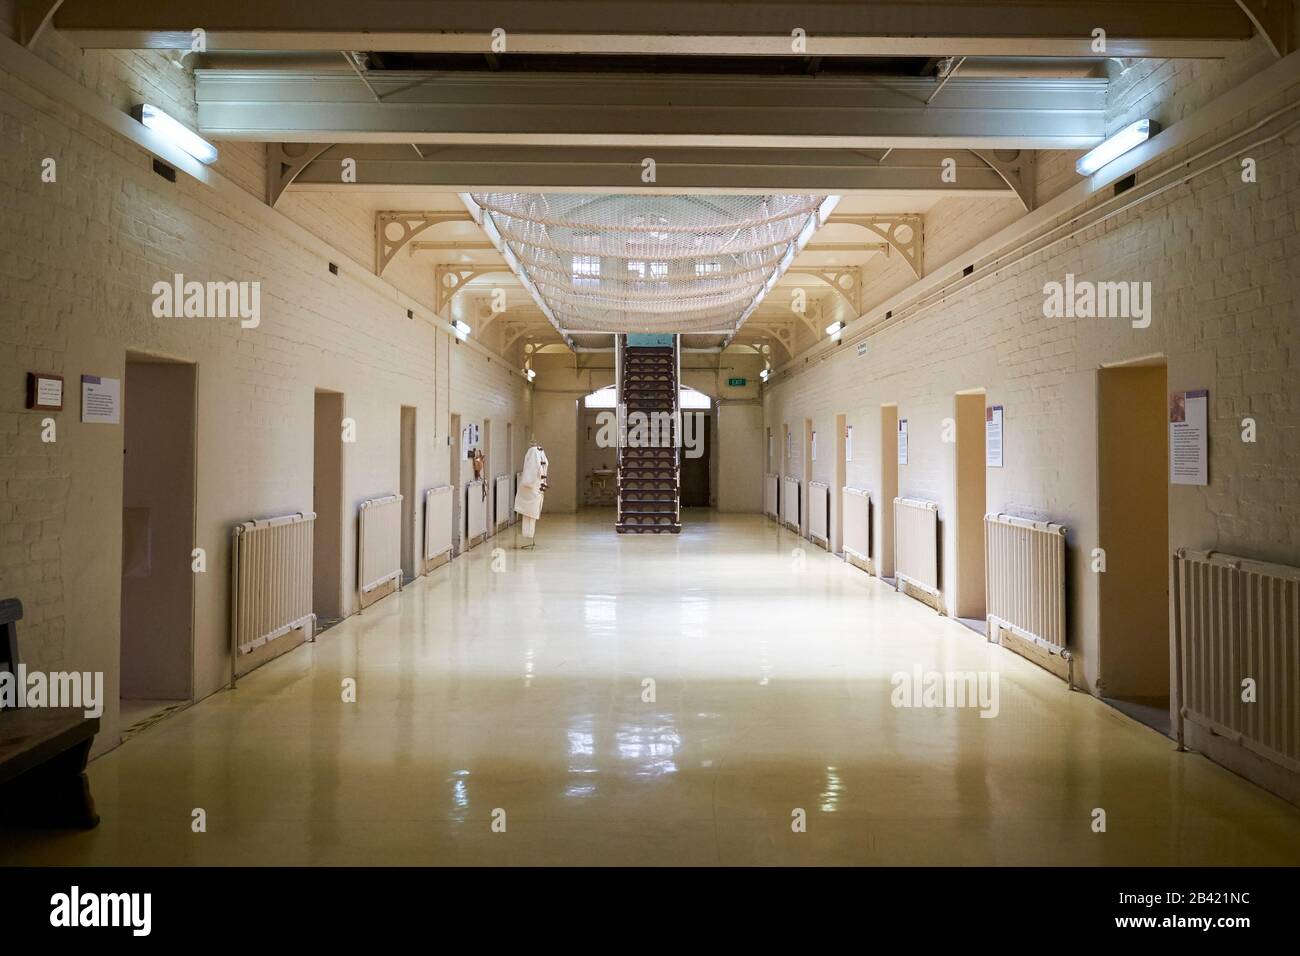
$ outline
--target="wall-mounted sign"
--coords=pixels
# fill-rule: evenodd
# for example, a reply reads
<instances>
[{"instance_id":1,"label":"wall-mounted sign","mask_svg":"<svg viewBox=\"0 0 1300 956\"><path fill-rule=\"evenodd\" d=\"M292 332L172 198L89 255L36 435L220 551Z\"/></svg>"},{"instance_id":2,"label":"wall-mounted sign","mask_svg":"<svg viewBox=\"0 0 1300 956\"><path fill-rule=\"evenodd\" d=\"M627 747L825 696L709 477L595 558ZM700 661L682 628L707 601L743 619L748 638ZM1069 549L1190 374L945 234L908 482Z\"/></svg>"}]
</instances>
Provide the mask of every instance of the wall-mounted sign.
<instances>
[{"instance_id":1,"label":"wall-mounted sign","mask_svg":"<svg viewBox=\"0 0 1300 956\"><path fill-rule=\"evenodd\" d=\"M1003 420L1004 408L1000 405L986 407L986 467L1003 467Z\"/></svg>"},{"instance_id":2,"label":"wall-mounted sign","mask_svg":"<svg viewBox=\"0 0 1300 956\"><path fill-rule=\"evenodd\" d=\"M1170 397L1169 428L1170 483L1203 486L1208 485L1208 390L1200 390L1172 393Z\"/></svg>"},{"instance_id":3,"label":"wall-mounted sign","mask_svg":"<svg viewBox=\"0 0 1300 956\"><path fill-rule=\"evenodd\" d=\"M742 377L736 378L729 378L727 383L729 387L744 387L747 383L747 379Z\"/></svg>"},{"instance_id":4,"label":"wall-mounted sign","mask_svg":"<svg viewBox=\"0 0 1300 956\"><path fill-rule=\"evenodd\" d=\"M60 412L63 408L63 377L52 373L43 373L29 372L27 380L27 409Z\"/></svg>"},{"instance_id":5,"label":"wall-mounted sign","mask_svg":"<svg viewBox=\"0 0 1300 956\"><path fill-rule=\"evenodd\" d=\"M81 409L81 422L89 423L119 424L121 407L121 387L120 379L101 378L97 376L81 375L82 396Z\"/></svg>"},{"instance_id":6,"label":"wall-mounted sign","mask_svg":"<svg viewBox=\"0 0 1300 956\"><path fill-rule=\"evenodd\" d=\"M817 461L817 434L815 430L811 434L811 461Z\"/></svg>"},{"instance_id":7,"label":"wall-mounted sign","mask_svg":"<svg viewBox=\"0 0 1300 956\"><path fill-rule=\"evenodd\" d=\"M845 431L845 458L846 462L851 462L853 455L853 430L852 426L846 426Z\"/></svg>"},{"instance_id":8,"label":"wall-mounted sign","mask_svg":"<svg viewBox=\"0 0 1300 956\"><path fill-rule=\"evenodd\" d=\"M897 464L907 465L908 457L908 421L901 418L898 422L897 453Z\"/></svg>"},{"instance_id":9,"label":"wall-mounted sign","mask_svg":"<svg viewBox=\"0 0 1300 956\"><path fill-rule=\"evenodd\" d=\"M867 350L867 342L862 342L857 345L856 350L857 356L862 356L866 354Z\"/></svg>"}]
</instances>

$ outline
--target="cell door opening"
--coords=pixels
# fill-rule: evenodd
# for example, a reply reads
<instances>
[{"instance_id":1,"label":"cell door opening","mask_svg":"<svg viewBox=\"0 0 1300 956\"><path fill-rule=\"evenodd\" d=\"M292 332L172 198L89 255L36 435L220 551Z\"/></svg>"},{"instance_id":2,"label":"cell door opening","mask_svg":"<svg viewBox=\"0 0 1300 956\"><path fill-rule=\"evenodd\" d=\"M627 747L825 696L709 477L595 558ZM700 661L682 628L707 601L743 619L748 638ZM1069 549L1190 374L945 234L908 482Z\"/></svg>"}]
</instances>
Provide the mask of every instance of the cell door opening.
<instances>
[{"instance_id":1,"label":"cell door opening","mask_svg":"<svg viewBox=\"0 0 1300 956\"><path fill-rule=\"evenodd\" d=\"M895 574L894 559L894 500L898 495L898 449L899 445L898 432L899 417L897 404L881 405L880 414L880 469L879 492L877 503L879 518L878 525L880 535L877 566L880 577L892 580Z\"/></svg>"},{"instance_id":2,"label":"cell door opening","mask_svg":"<svg viewBox=\"0 0 1300 956\"><path fill-rule=\"evenodd\" d=\"M1105 572L1099 575L1099 688L1103 697L1138 720L1169 734L1170 662L1168 500L1168 420L1166 367L1162 358L1138 364L1105 368L1098 372L1098 510L1100 545L1104 552Z\"/></svg>"},{"instance_id":3,"label":"cell door opening","mask_svg":"<svg viewBox=\"0 0 1300 956\"><path fill-rule=\"evenodd\" d=\"M318 389L315 393L313 461L313 509L316 515L313 532L313 609L317 617L317 632L336 624L343 616L343 546L344 532L342 423L344 418L344 397L342 393Z\"/></svg>"},{"instance_id":4,"label":"cell door opening","mask_svg":"<svg viewBox=\"0 0 1300 956\"><path fill-rule=\"evenodd\" d=\"M419 511L417 504L416 473L417 416L415 407L402 406L400 412L400 431L399 492L402 496L400 554L404 582L412 580L417 575L418 565L416 550L419 537L416 522Z\"/></svg>"},{"instance_id":5,"label":"cell door opening","mask_svg":"<svg viewBox=\"0 0 1300 956\"><path fill-rule=\"evenodd\" d=\"M192 364L128 354L122 391L123 465L121 606L120 610L121 724L127 733L193 696L193 620L194 608L196 367ZM214 548L209 547L205 560L212 561Z\"/></svg>"},{"instance_id":6,"label":"cell door opening","mask_svg":"<svg viewBox=\"0 0 1300 956\"><path fill-rule=\"evenodd\" d=\"M463 502L466 493L462 485L462 460L463 456L461 427L461 417L459 413L452 413L450 417L449 439L450 453L450 464L449 481L453 489L452 556L460 555L462 548L462 530L464 525Z\"/></svg>"},{"instance_id":7,"label":"cell door opening","mask_svg":"<svg viewBox=\"0 0 1300 956\"><path fill-rule=\"evenodd\" d=\"M955 535L955 570L954 617L982 634L987 632L986 610L984 518L987 511L986 476L986 398L983 390L959 393L954 396L956 442L954 467Z\"/></svg>"}]
</instances>

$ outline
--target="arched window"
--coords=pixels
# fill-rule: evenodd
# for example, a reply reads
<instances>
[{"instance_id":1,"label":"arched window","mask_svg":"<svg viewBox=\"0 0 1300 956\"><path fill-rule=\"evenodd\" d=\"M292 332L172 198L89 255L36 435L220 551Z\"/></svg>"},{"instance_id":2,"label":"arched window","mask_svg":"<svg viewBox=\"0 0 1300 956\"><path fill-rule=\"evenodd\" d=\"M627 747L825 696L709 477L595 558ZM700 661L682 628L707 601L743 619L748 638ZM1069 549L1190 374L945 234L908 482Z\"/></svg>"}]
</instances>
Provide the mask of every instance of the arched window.
<instances>
[{"instance_id":1,"label":"arched window","mask_svg":"<svg viewBox=\"0 0 1300 956\"><path fill-rule=\"evenodd\" d=\"M584 407L590 409L613 409L616 404L616 390L614 386L607 386L588 394L584 399ZM712 405L712 401L709 396L693 388L685 387L679 389L679 402L682 409L709 409Z\"/></svg>"}]
</instances>

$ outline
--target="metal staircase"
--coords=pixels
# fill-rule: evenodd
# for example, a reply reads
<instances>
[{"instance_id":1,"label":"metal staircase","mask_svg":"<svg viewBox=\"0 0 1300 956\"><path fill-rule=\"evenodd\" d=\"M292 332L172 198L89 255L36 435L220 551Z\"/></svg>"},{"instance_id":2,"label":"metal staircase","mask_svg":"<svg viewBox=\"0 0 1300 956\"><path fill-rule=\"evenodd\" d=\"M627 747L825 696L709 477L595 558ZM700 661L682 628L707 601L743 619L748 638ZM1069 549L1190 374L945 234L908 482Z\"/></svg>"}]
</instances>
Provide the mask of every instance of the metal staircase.
<instances>
[{"instance_id":1,"label":"metal staircase","mask_svg":"<svg viewBox=\"0 0 1300 956\"><path fill-rule=\"evenodd\" d=\"M618 428L618 504L616 526L617 533L679 533L681 529L680 510L680 454L681 414L679 405L680 335L619 335L616 347L616 368Z\"/></svg>"}]
</instances>

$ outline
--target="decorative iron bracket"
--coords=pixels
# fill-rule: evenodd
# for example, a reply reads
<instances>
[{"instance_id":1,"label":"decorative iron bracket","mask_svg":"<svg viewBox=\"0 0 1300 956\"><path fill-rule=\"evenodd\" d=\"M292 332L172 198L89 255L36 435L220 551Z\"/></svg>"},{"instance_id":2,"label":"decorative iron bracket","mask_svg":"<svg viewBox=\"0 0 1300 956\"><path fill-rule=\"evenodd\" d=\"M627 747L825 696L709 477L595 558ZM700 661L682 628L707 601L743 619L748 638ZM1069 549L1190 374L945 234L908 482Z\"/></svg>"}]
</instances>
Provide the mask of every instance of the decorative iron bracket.
<instances>
[{"instance_id":1,"label":"decorative iron bracket","mask_svg":"<svg viewBox=\"0 0 1300 956\"><path fill-rule=\"evenodd\" d=\"M429 212L380 211L376 213L376 274L380 275L400 250L413 238L433 226L449 222L474 222L468 211L450 212Z\"/></svg>"},{"instance_id":2,"label":"decorative iron bracket","mask_svg":"<svg viewBox=\"0 0 1300 956\"><path fill-rule=\"evenodd\" d=\"M1026 211L1032 211L1036 204L1036 152L1029 150L972 150L971 152L983 161L998 174L1017 195Z\"/></svg>"},{"instance_id":3,"label":"decorative iron bracket","mask_svg":"<svg viewBox=\"0 0 1300 956\"><path fill-rule=\"evenodd\" d=\"M850 224L865 228L882 238L905 259L917 278L922 278L924 268L923 216L918 215L862 215L845 214L829 216L827 224Z\"/></svg>"},{"instance_id":4,"label":"decorative iron bracket","mask_svg":"<svg viewBox=\"0 0 1300 956\"><path fill-rule=\"evenodd\" d=\"M317 159L327 150L332 147L328 144L310 144L268 143L266 147L266 203L274 208L284 192L305 168Z\"/></svg>"},{"instance_id":5,"label":"decorative iron bracket","mask_svg":"<svg viewBox=\"0 0 1300 956\"><path fill-rule=\"evenodd\" d=\"M794 274L811 275L821 279L833 288L852 308L855 317L861 314L862 289L861 266L829 267L811 267L793 267L787 270L786 275Z\"/></svg>"}]
</instances>

